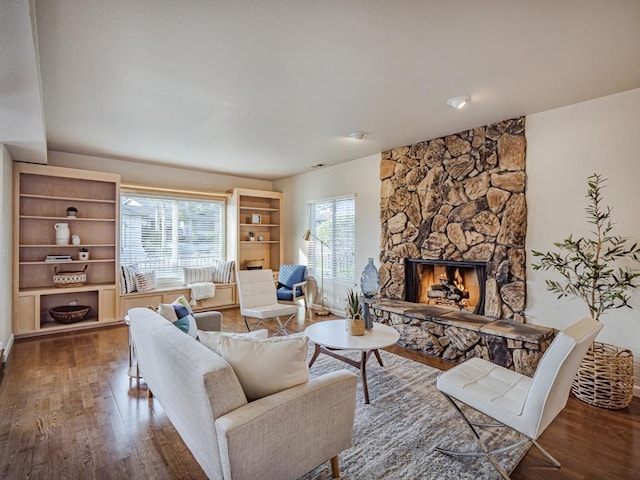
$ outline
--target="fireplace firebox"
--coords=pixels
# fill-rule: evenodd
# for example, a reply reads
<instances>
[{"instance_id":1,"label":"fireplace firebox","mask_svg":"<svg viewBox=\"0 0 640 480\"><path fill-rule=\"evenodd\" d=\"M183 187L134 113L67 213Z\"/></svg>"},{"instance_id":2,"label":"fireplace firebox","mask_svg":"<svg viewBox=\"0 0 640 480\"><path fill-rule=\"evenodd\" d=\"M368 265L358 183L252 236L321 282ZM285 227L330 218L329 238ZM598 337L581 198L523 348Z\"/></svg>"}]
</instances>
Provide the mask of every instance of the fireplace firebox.
<instances>
[{"instance_id":1,"label":"fireplace firebox","mask_svg":"<svg viewBox=\"0 0 640 480\"><path fill-rule=\"evenodd\" d=\"M405 283L406 301L418 303L443 305L447 305L480 315L484 314L484 307L486 276L486 262L438 260L405 259Z\"/></svg>"}]
</instances>

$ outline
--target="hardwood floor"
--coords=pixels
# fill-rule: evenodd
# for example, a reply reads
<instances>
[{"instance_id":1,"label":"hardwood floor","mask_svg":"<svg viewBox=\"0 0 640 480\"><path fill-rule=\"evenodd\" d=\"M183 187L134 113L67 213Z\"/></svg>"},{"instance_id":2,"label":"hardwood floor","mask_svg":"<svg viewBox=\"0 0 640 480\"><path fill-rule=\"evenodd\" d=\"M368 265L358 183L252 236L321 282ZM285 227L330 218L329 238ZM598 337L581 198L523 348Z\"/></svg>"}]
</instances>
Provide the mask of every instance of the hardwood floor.
<instances>
[{"instance_id":1,"label":"hardwood floor","mask_svg":"<svg viewBox=\"0 0 640 480\"><path fill-rule=\"evenodd\" d=\"M206 477L172 426L158 402L146 400L146 390L136 390L134 381L127 377L127 356L128 332L125 325L103 329L17 341L0 376L0 479L202 479ZM540 438L540 443L564 465L559 469L553 469L533 447L512 474L513 480L596 479L640 479L640 399L635 398L629 408L619 411L609 411L589 406L571 397L566 408ZM245 328L237 309L223 310L225 330L243 332ZM287 326L289 331L301 331L312 322L327 320L300 311L300 315ZM439 368L449 368L448 363L395 347L394 352Z\"/></svg>"}]
</instances>

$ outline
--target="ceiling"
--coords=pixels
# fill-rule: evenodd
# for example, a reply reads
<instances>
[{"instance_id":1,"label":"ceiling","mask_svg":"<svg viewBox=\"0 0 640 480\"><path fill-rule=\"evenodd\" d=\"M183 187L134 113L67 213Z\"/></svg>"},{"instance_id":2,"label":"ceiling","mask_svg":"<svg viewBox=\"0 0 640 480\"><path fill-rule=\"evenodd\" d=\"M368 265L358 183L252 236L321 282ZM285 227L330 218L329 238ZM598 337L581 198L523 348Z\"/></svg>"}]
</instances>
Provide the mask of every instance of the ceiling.
<instances>
[{"instance_id":1,"label":"ceiling","mask_svg":"<svg viewBox=\"0 0 640 480\"><path fill-rule=\"evenodd\" d=\"M33 47L28 56L0 29L0 65L28 78L34 99L24 107L31 116L39 106L40 126L25 124L14 140L1 132L0 136L13 153L21 131L41 140L45 123L47 149L176 166L270 180L305 172L318 163L330 165L496 121L537 112L640 87L640 2L636 0L540 0L535 2L458 0L187 0L7 0L0 11L0 23L10 4L28 13L37 27L19 42ZM0 79L0 106L25 93ZM449 96L471 95L471 106L458 112L445 104ZM347 137L355 130L369 133L360 143ZM29 57L33 65L17 65Z\"/></svg>"}]
</instances>

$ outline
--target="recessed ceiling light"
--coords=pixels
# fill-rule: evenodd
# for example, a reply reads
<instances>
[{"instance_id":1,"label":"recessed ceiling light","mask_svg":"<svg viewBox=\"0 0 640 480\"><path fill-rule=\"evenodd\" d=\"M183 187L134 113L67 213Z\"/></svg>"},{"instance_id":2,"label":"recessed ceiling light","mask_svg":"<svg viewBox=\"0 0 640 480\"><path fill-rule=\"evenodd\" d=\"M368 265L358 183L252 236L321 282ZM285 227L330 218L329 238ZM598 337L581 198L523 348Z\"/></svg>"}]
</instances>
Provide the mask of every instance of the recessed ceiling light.
<instances>
[{"instance_id":1,"label":"recessed ceiling light","mask_svg":"<svg viewBox=\"0 0 640 480\"><path fill-rule=\"evenodd\" d=\"M467 96L454 96L456 97L449 98L446 103L452 107L458 110L461 110L465 108L470 102L470 98Z\"/></svg>"},{"instance_id":2,"label":"recessed ceiling light","mask_svg":"<svg viewBox=\"0 0 640 480\"><path fill-rule=\"evenodd\" d=\"M366 132L358 131L357 132L353 132L349 134L349 137L355 140L359 141L363 140L366 136L367 135Z\"/></svg>"}]
</instances>

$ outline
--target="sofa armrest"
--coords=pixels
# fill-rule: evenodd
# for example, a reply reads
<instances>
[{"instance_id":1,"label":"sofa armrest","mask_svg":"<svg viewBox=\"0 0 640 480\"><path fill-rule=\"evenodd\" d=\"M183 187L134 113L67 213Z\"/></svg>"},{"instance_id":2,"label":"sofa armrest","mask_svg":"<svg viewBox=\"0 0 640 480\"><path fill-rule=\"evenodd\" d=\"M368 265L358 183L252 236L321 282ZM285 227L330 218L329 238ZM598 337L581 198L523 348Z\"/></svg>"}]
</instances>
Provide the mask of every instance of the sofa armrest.
<instances>
[{"instance_id":1,"label":"sofa armrest","mask_svg":"<svg viewBox=\"0 0 640 480\"><path fill-rule=\"evenodd\" d=\"M224 478L237 480L262 479L296 479L350 446L352 441L357 376L345 369L313 378L309 382L249 403L218 418L215 423Z\"/></svg>"},{"instance_id":2,"label":"sofa armrest","mask_svg":"<svg viewBox=\"0 0 640 480\"><path fill-rule=\"evenodd\" d=\"M206 312L194 313L195 321L196 319L197 329L205 331L222 331L222 313L215 311Z\"/></svg>"}]
</instances>

